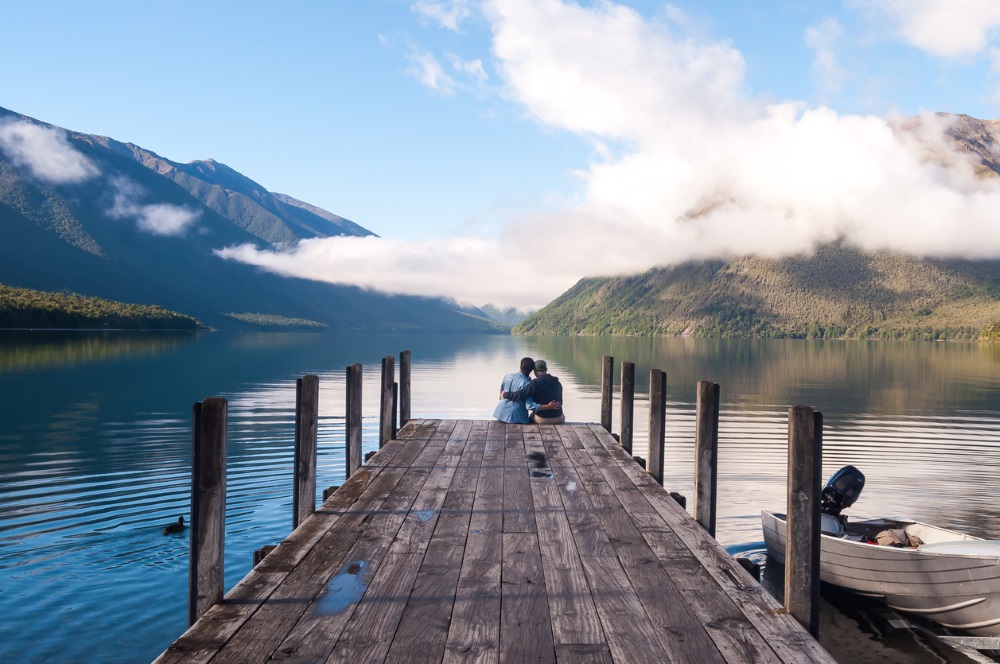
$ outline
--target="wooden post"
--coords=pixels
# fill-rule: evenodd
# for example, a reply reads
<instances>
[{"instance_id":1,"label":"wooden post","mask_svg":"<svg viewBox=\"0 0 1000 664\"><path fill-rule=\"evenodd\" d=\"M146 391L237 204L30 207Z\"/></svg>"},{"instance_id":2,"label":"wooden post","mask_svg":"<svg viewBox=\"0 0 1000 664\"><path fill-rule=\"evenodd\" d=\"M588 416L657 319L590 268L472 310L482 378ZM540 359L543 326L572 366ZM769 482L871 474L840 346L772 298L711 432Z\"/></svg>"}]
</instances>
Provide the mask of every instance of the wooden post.
<instances>
[{"instance_id":1,"label":"wooden post","mask_svg":"<svg viewBox=\"0 0 1000 664\"><path fill-rule=\"evenodd\" d=\"M383 446L393 438L392 433L394 417L393 389L394 379L394 356L389 355L382 359L381 372L380 417L380 427L379 448Z\"/></svg>"},{"instance_id":2,"label":"wooden post","mask_svg":"<svg viewBox=\"0 0 1000 664\"><path fill-rule=\"evenodd\" d=\"M402 428L408 423L411 418L411 351L405 350L400 353L399 364L399 427Z\"/></svg>"},{"instance_id":3,"label":"wooden post","mask_svg":"<svg viewBox=\"0 0 1000 664\"><path fill-rule=\"evenodd\" d=\"M696 460L694 516L704 529L714 538L716 529L719 401L720 391L719 385L709 381L701 381L697 384L696 411L696 438L695 442Z\"/></svg>"},{"instance_id":4,"label":"wooden post","mask_svg":"<svg viewBox=\"0 0 1000 664\"><path fill-rule=\"evenodd\" d=\"M392 391L392 422L391 439L394 440L397 438L398 428L397 422L398 422L399 387L399 382L393 382Z\"/></svg>"},{"instance_id":5,"label":"wooden post","mask_svg":"<svg viewBox=\"0 0 1000 664\"><path fill-rule=\"evenodd\" d=\"M664 482L665 415L666 391L666 373L653 368L650 372L649 421L648 432L649 436L648 471L662 486Z\"/></svg>"},{"instance_id":6,"label":"wooden post","mask_svg":"<svg viewBox=\"0 0 1000 664\"><path fill-rule=\"evenodd\" d=\"M820 572L820 481L822 458L822 415L807 406L794 406L788 410L788 488L785 563L785 609L807 628L814 637L818 637Z\"/></svg>"},{"instance_id":7,"label":"wooden post","mask_svg":"<svg viewBox=\"0 0 1000 664\"><path fill-rule=\"evenodd\" d=\"M346 466L346 473L345 480L360 468L362 464L362 400L363 368L362 364L353 364L346 368L347 387L346 410L346 448L345 452Z\"/></svg>"},{"instance_id":8,"label":"wooden post","mask_svg":"<svg viewBox=\"0 0 1000 664\"><path fill-rule=\"evenodd\" d=\"M211 397L193 405L192 505L189 570L189 624L192 624L212 606L222 600L224 592L224 547L226 500L226 470L228 402L225 398Z\"/></svg>"},{"instance_id":9,"label":"wooden post","mask_svg":"<svg viewBox=\"0 0 1000 664\"><path fill-rule=\"evenodd\" d=\"M633 444L633 437L635 366L632 361L623 361L621 367L621 433L620 442L625 451L631 456Z\"/></svg>"},{"instance_id":10,"label":"wooden post","mask_svg":"<svg viewBox=\"0 0 1000 664\"><path fill-rule=\"evenodd\" d=\"M294 484L292 529L296 528L310 515L315 511L318 424L319 384L318 375L309 374L297 380L296 391L296 411L294 445Z\"/></svg>"},{"instance_id":11,"label":"wooden post","mask_svg":"<svg viewBox=\"0 0 1000 664\"><path fill-rule=\"evenodd\" d=\"M602 373L601 396L601 424L604 429L610 433L612 428L613 377L613 364L614 358L608 354L603 357Z\"/></svg>"}]
</instances>

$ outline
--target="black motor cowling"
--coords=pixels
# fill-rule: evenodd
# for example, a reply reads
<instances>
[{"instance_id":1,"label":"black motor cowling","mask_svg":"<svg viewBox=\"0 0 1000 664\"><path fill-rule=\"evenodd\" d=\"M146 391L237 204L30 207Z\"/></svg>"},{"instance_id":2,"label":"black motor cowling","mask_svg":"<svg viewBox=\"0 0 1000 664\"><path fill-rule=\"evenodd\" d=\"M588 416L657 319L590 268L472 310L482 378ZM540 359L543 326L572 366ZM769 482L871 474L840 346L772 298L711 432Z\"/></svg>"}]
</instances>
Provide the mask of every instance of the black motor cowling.
<instances>
[{"instance_id":1,"label":"black motor cowling","mask_svg":"<svg viewBox=\"0 0 1000 664\"><path fill-rule=\"evenodd\" d=\"M833 475L822 490L821 497L821 509L823 513L837 517L843 509L848 508L856 502L865 484L865 478L862 472L853 466L849 465L842 468Z\"/></svg>"}]
</instances>

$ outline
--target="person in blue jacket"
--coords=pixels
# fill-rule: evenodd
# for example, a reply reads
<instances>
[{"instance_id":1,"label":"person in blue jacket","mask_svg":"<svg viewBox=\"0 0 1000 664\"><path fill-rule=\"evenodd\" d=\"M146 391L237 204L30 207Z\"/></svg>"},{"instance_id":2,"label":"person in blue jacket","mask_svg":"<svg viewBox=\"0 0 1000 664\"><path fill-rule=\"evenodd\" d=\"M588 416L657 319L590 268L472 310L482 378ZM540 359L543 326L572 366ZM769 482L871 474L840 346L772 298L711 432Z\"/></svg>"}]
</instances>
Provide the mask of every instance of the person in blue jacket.
<instances>
[{"instance_id":1,"label":"person in blue jacket","mask_svg":"<svg viewBox=\"0 0 1000 664\"><path fill-rule=\"evenodd\" d=\"M524 400L527 408L532 411L530 421L539 424L560 424L565 422L565 416L562 407L562 386L557 377L547 374L547 363L543 360L536 360L534 364L535 379L531 381L526 385L514 391L505 391L501 393L501 397L514 403Z\"/></svg>"},{"instance_id":2,"label":"person in blue jacket","mask_svg":"<svg viewBox=\"0 0 1000 664\"><path fill-rule=\"evenodd\" d=\"M529 376L534 369L535 363L533 359L529 357L521 358L519 372L508 374L504 377L501 387L501 397L495 409L493 416L498 420L509 423L529 423L528 408L537 405L532 399L530 405L526 403L526 399L515 400L503 399L503 393L515 391L527 386L531 382Z\"/></svg>"}]
</instances>

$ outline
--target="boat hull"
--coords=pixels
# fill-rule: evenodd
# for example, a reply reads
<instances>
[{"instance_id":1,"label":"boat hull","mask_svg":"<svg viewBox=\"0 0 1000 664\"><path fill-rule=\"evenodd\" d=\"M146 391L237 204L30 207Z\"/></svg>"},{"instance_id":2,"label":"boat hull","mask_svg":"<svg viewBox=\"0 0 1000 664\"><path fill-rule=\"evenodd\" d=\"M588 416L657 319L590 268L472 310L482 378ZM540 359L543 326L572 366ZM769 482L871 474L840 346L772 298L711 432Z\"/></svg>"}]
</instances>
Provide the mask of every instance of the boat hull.
<instances>
[{"instance_id":1,"label":"boat hull","mask_svg":"<svg viewBox=\"0 0 1000 664\"><path fill-rule=\"evenodd\" d=\"M950 628L962 630L978 636L1000 636L1000 559L995 547L980 547L982 553L949 553L945 545L929 545L927 549L888 547L821 535L820 573L822 581L882 600L893 609L921 616ZM768 555L784 565L785 527L784 515L763 511L762 524ZM974 552L978 543L992 546L992 542L968 538L956 544ZM886 521L886 527L899 524Z\"/></svg>"}]
</instances>

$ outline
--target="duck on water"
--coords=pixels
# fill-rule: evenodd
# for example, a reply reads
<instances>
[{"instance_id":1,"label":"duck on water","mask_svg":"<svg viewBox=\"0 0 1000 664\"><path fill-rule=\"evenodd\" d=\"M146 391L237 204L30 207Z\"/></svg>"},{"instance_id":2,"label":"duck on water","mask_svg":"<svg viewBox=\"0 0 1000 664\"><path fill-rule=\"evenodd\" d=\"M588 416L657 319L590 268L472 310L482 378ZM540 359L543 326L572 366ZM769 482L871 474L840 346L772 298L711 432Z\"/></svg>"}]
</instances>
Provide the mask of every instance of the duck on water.
<instances>
[{"instance_id":1,"label":"duck on water","mask_svg":"<svg viewBox=\"0 0 1000 664\"><path fill-rule=\"evenodd\" d=\"M180 533L184 531L186 527L184 521L184 517L180 516L176 522L169 524L163 528L163 534L167 535Z\"/></svg>"}]
</instances>

